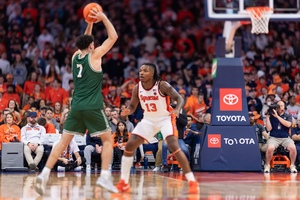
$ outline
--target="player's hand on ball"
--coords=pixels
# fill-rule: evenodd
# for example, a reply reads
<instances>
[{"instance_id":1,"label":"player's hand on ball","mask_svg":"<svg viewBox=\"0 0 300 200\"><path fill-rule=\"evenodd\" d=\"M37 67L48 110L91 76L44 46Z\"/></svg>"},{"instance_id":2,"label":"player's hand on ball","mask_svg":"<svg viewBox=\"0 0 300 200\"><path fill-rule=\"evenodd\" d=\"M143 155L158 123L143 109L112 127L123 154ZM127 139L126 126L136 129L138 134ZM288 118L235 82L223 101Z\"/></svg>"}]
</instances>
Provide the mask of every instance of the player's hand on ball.
<instances>
[{"instance_id":1,"label":"player's hand on ball","mask_svg":"<svg viewBox=\"0 0 300 200\"><path fill-rule=\"evenodd\" d=\"M98 10L98 9L94 7L94 9L93 7L90 11L89 17L92 18L96 19L96 22L93 23L97 23L101 21L106 18L106 15L102 12Z\"/></svg>"}]
</instances>

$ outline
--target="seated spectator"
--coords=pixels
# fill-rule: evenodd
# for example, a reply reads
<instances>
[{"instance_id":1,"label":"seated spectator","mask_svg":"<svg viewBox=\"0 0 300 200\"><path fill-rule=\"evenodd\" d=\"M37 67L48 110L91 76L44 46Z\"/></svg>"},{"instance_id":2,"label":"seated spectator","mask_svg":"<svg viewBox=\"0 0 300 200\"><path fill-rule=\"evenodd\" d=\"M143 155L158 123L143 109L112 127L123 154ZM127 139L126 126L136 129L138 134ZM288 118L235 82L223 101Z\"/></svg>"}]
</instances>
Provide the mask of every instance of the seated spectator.
<instances>
[{"instance_id":1,"label":"seated spectator","mask_svg":"<svg viewBox=\"0 0 300 200\"><path fill-rule=\"evenodd\" d=\"M82 169L82 164L86 163L85 162L85 159L80 156L78 146L74 140L71 140L70 144L67 147L62 153L58 159L58 160L55 167L59 172L70 171L81 171ZM59 142L60 141L56 141L55 143L54 141L53 147ZM73 158L73 157L73 153L76 159L75 162Z\"/></svg>"},{"instance_id":2,"label":"seated spectator","mask_svg":"<svg viewBox=\"0 0 300 200\"><path fill-rule=\"evenodd\" d=\"M13 114L14 118L14 122L17 124L19 124L21 121L21 116L18 104L17 105L16 101L12 100L9 100L8 107L9 111Z\"/></svg>"},{"instance_id":3,"label":"seated spectator","mask_svg":"<svg viewBox=\"0 0 300 200\"><path fill-rule=\"evenodd\" d=\"M15 124L13 119L13 115L10 113L9 113L5 115L4 122L5 123L0 126L0 135L1 141L0 146L0 150L2 150L2 143L16 142L20 142L21 140L20 128L16 125Z\"/></svg>"},{"instance_id":4,"label":"seated spectator","mask_svg":"<svg viewBox=\"0 0 300 200\"><path fill-rule=\"evenodd\" d=\"M47 123L50 123L54 125L56 130L58 130L59 132L60 128L60 124L56 121L57 120L52 117L54 116L53 109L50 107L48 107L45 114L45 117L47 121Z\"/></svg>"},{"instance_id":5,"label":"seated spectator","mask_svg":"<svg viewBox=\"0 0 300 200\"><path fill-rule=\"evenodd\" d=\"M119 121L117 124L116 130L113 134L112 136L113 142L114 155L118 156L116 157L118 158L113 158L117 161L116 162L121 162L121 157L122 159L124 149L125 149L126 144L130 137L130 134L127 129L126 124L124 121ZM115 163L115 162L113 162L113 166Z\"/></svg>"},{"instance_id":6,"label":"seated spectator","mask_svg":"<svg viewBox=\"0 0 300 200\"><path fill-rule=\"evenodd\" d=\"M265 153L267 149L267 141L269 137L269 135L266 131L265 127L262 125L258 123L257 124L257 119L255 117L255 113L251 112L249 112L249 115L250 125L253 126L254 129L257 136L260 150L263 153Z\"/></svg>"},{"instance_id":7,"label":"seated spectator","mask_svg":"<svg viewBox=\"0 0 300 200\"><path fill-rule=\"evenodd\" d=\"M300 163L300 117L299 115L297 119L297 123L296 128L295 126L292 130L292 134L291 136L295 143L296 148L297 152L297 155L296 162L298 165L299 167Z\"/></svg>"},{"instance_id":8,"label":"seated spectator","mask_svg":"<svg viewBox=\"0 0 300 200\"><path fill-rule=\"evenodd\" d=\"M4 92L3 88L0 87L0 110L5 110L3 109L7 108L8 104L8 100L4 98L3 97Z\"/></svg>"},{"instance_id":9,"label":"seated spectator","mask_svg":"<svg viewBox=\"0 0 300 200\"><path fill-rule=\"evenodd\" d=\"M42 158L44 152L44 148L43 145L46 132L44 127L38 124L36 120L37 116L36 112L30 112L27 118L29 122L28 123L28 124L21 129L21 140L24 144L24 150L25 158L29 166L30 170L38 170L37 166L40 162ZM35 153L36 155L33 159L33 157L32 153Z\"/></svg>"},{"instance_id":10,"label":"seated spectator","mask_svg":"<svg viewBox=\"0 0 300 200\"><path fill-rule=\"evenodd\" d=\"M89 133L87 133L86 136L86 145L84 149L84 157L86 161L86 171L88 174L91 170L91 163L92 153L94 152L98 154L99 154L99 158L101 159L102 147L102 142L100 138L98 137L91 137Z\"/></svg>"},{"instance_id":11,"label":"seated spectator","mask_svg":"<svg viewBox=\"0 0 300 200\"><path fill-rule=\"evenodd\" d=\"M22 110L25 111L26 111L31 108L31 106L34 101L34 97L32 96L28 96L28 99L26 105L23 106Z\"/></svg>"},{"instance_id":12,"label":"seated spectator","mask_svg":"<svg viewBox=\"0 0 300 200\"><path fill-rule=\"evenodd\" d=\"M20 98L19 94L15 92L15 85L11 84L9 85L7 85L7 91L4 93L3 98L7 99L8 101L13 100L17 102L19 106L20 104Z\"/></svg>"},{"instance_id":13,"label":"seated spectator","mask_svg":"<svg viewBox=\"0 0 300 200\"><path fill-rule=\"evenodd\" d=\"M0 121L1 119L0 124L1 125L5 123L5 118L6 114L10 113L9 109L5 108L7 109L4 109L1 113L1 118Z\"/></svg>"}]
</instances>

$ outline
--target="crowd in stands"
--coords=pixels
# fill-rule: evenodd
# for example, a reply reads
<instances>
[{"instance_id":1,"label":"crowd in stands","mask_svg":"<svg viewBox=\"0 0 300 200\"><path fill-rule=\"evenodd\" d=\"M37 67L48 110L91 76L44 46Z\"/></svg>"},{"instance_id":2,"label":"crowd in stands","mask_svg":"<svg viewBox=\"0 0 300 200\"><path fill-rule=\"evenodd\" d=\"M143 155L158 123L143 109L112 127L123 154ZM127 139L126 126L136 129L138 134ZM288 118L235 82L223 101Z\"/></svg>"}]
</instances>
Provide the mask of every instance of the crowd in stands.
<instances>
[{"instance_id":1,"label":"crowd in stands","mask_svg":"<svg viewBox=\"0 0 300 200\"><path fill-rule=\"evenodd\" d=\"M142 112L140 108L134 115L123 118L119 116L121 110L128 105L133 87L138 81L138 70L142 63L151 62L157 65L161 78L171 84L182 96L186 102L184 108L188 121L183 129L184 133L180 139L188 138L189 152L193 155L192 134L199 134L203 125L203 116L210 118L206 113L210 113L210 108L212 104L212 87L211 66L215 53L216 40L222 36L223 22L219 21L209 21L204 18L204 8L203 1L183 0L170 0L166 1L152 0L120 0L116 1L100 1L101 5L116 28L119 38L116 44L103 60L103 88L102 92L105 102L105 112L109 119L113 134L114 148L118 157L133 129L142 117ZM0 103L2 123L11 124L8 113L12 113L14 124L21 129L28 124L32 112L37 112L37 117L46 119L44 126L47 134L61 132L65 118L70 108L70 104L74 87L71 70L71 57L75 50L75 38L84 32L86 25L82 13L84 7L89 1L56 0L52 1L9 0L0 2ZM242 26L235 35L242 37L243 46L242 53L242 59L249 111L256 111L263 122L269 105L281 99L287 103L287 112L297 119L300 113L300 22L289 21L285 22L270 23L269 34L251 35L251 24ZM101 45L107 34L101 22L95 25L93 34L100 39L95 41L95 46ZM83 152L95 151L101 153L100 144L92 141L88 145L92 145ZM1 131L1 142L8 141ZM17 130L17 141L21 139ZM9 141L15 140L10 137Z\"/></svg>"}]
</instances>

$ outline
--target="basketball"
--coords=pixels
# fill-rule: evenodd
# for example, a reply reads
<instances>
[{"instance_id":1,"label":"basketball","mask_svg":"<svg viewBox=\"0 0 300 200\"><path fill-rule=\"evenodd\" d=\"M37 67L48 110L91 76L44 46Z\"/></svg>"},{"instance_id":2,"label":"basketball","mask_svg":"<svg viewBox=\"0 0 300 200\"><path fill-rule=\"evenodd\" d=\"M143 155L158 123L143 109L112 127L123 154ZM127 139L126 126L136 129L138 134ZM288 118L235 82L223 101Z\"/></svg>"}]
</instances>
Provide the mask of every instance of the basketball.
<instances>
[{"instance_id":1,"label":"basketball","mask_svg":"<svg viewBox=\"0 0 300 200\"><path fill-rule=\"evenodd\" d=\"M91 9L93 9L95 6L99 11L103 12L103 10L101 6L99 4L95 3L90 3L86 5L83 10L83 15L86 21L89 22L96 22L96 19L88 17L89 14Z\"/></svg>"}]
</instances>

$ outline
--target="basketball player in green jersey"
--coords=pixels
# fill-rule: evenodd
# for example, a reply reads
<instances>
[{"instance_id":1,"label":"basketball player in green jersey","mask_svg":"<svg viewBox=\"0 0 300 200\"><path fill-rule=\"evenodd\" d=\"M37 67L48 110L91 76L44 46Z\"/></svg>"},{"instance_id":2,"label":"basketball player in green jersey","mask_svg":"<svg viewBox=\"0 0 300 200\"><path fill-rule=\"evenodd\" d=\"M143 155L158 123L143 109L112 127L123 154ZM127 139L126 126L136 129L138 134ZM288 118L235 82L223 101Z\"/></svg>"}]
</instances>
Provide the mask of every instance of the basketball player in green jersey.
<instances>
[{"instance_id":1,"label":"basketball player in green jersey","mask_svg":"<svg viewBox=\"0 0 300 200\"><path fill-rule=\"evenodd\" d=\"M75 87L71 106L71 110L65 122L62 136L58 144L53 148L45 166L40 175L37 176L35 188L37 192L41 195L45 194L46 186L49 176L51 170L58 158L73 138L75 134L83 136L87 128L91 137L100 137L103 143L103 152L101 153L102 159L101 174L96 183L98 185L112 192L119 192L112 183L109 167L113 152L112 145L111 130L103 110L103 98L101 93L102 79L103 74L101 66L101 58L112 48L118 37L114 27L104 13L94 9L89 16L98 19L96 23L102 21L107 30L108 38L104 41L102 45L96 48L94 46L94 37L90 34L92 33L93 23L88 23L85 33L77 38L76 45L79 50L75 52L72 58L72 70Z\"/></svg>"}]
</instances>

